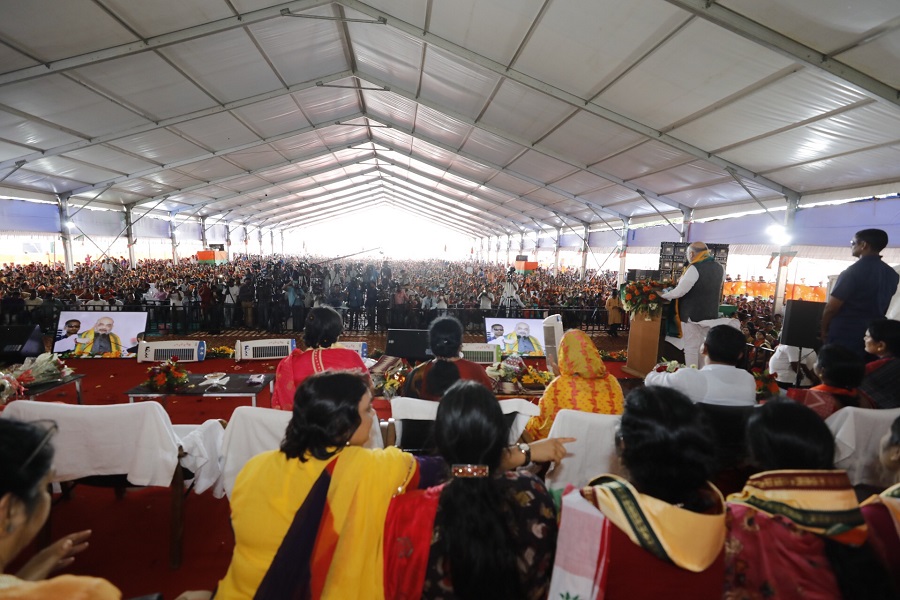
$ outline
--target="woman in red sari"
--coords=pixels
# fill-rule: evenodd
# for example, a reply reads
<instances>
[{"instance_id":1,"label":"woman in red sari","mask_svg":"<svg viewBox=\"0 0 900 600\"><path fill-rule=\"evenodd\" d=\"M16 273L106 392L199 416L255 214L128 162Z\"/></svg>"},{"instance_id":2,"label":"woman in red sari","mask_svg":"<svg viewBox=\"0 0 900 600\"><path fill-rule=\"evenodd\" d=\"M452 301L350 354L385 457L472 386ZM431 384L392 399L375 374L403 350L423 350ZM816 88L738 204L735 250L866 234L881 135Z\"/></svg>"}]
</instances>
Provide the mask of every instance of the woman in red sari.
<instances>
[{"instance_id":1,"label":"woman in red sari","mask_svg":"<svg viewBox=\"0 0 900 600\"><path fill-rule=\"evenodd\" d=\"M794 388L788 392L788 397L810 408L823 419L844 407L875 408L870 398L865 393L858 389L863 380L865 369L862 359L849 349L836 344L828 344L821 347L814 371L823 383L808 389Z\"/></svg>"},{"instance_id":2,"label":"woman in red sari","mask_svg":"<svg viewBox=\"0 0 900 600\"><path fill-rule=\"evenodd\" d=\"M307 318L303 337L307 350L296 349L281 361L277 367L274 391L272 397L272 408L289 411L293 409L294 395L300 384L311 375L325 371L346 370L357 371L368 375L368 370L358 353L346 348L342 348L336 343L343 330L343 323L341 315L331 307L321 306L310 310Z\"/></svg>"}]
</instances>

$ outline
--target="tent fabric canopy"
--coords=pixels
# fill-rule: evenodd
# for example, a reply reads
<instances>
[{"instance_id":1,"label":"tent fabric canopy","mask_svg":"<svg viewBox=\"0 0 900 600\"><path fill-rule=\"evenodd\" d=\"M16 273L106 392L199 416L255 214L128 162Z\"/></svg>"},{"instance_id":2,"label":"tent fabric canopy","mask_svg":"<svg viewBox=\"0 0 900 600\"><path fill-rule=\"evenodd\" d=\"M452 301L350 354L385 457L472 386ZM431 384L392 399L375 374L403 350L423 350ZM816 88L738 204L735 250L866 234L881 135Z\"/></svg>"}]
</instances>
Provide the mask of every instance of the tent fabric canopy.
<instances>
[{"instance_id":1,"label":"tent fabric canopy","mask_svg":"<svg viewBox=\"0 0 900 600\"><path fill-rule=\"evenodd\" d=\"M396 205L473 238L641 222L688 217L698 219L769 207L895 193L900 187L900 4L893 0L721 0L567 0L299 0L283 3L266 0L161 0L139 3L122 0L11 0L0 9L0 196L27 199L68 198L69 205L166 212L282 230L320 223L372 205Z\"/></svg>"}]
</instances>

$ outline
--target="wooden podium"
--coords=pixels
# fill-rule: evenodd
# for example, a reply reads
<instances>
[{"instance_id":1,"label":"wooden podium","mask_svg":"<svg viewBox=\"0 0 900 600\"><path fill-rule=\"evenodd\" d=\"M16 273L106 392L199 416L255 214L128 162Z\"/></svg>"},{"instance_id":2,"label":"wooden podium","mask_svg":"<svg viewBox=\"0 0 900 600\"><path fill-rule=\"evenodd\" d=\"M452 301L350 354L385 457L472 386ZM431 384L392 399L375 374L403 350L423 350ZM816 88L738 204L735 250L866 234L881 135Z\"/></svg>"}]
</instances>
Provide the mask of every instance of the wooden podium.
<instances>
[{"instance_id":1,"label":"wooden podium","mask_svg":"<svg viewBox=\"0 0 900 600\"><path fill-rule=\"evenodd\" d=\"M661 326L661 314L650 317L645 313L637 313L630 316L630 327L627 351L627 364L621 369L628 374L643 378L658 363L659 345Z\"/></svg>"}]
</instances>

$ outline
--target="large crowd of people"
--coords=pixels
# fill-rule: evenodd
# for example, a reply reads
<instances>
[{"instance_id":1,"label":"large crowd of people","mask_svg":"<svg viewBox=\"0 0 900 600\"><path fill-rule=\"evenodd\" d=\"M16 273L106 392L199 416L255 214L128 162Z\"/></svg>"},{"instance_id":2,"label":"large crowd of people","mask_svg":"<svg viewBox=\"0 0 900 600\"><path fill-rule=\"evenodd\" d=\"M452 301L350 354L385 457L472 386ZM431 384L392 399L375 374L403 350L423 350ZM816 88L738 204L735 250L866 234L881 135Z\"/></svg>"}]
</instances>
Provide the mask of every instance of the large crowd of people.
<instances>
[{"instance_id":1,"label":"large crowd of people","mask_svg":"<svg viewBox=\"0 0 900 600\"><path fill-rule=\"evenodd\" d=\"M196 325L212 332L234 327L258 328L271 331L302 330L304 317L311 307L327 305L341 310L348 330L382 330L389 326L400 328L423 328L438 315L454 314L472 331L481 326L483 316L500 312L510 316L539 317L552 308L566 311L568 320L606 326L606 300L616 292L616 272L587 272L583 278L574 272L553 273L542 270L526 274L511 272L505 266L469 261L424 260L366 262L350 258L333 260L312 256L249 256L237 256L225 264L203 264L194 259L170 260L140 260L133 269L124 258L79 262L70 274L59 264L3 265L0 269L0 320L6 324L36 323L49 332L56 324L55 317L64 309L109 310L147 310L174 334Z\"/></svg>"}]
</instances>

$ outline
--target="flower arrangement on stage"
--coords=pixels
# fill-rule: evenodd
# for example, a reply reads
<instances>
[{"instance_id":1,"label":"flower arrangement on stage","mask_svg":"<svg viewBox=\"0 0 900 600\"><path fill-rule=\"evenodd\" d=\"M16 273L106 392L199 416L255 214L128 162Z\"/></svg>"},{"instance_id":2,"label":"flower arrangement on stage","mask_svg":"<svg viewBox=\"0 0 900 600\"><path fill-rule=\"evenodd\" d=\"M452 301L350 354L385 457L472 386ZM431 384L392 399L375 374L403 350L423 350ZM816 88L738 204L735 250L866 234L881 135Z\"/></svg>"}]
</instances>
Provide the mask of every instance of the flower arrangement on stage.
<instances>
[{"instance_id":1,"label":"flower arrangement on stage","mask_svg":"<svg viewBox=\"0 0 900 600\"><path fill-rule=\"evenodd\" d=\"M609 351L601 349L599 351L601 359L606 362L627 362L627 350Z\"/></svg>"},{"instance_id":2,"label":"flower arrangement on stage","mask_svg":"<svg viewBox=\"0 0 900 600\"><path fill-rule=\"evenodd\" d=\"M406 364L401 364L396 367L386 372L384 376L384 382L381 387L381 393L386 398L392 398L400 393L403 388L405 381L410 369Z\"/></svg>"},{"instance_id":3,"label":"flower arrangement on stage","mask_svg":"<svg viewBox=\"0 0 900 600\"><path fill-rule=\"evenodd\" d=\"M10 373L6 373L0 372L0 405L4 405L8 400L11 397L24 394L25 390L24 386Z\"/></svg>"},{"instance_id":4,"label":"flower arrangement on stage","mask_svg":"<svg viewBox=\"0 0 900 600\"><path fill-rule=\"evenodd\" d=\"M756 397L757 401L764 400L777 396L781 394L781 389L778 385L774 375L769 372L768 369L754 368L750 370L755 380L756 386Z\"/></svg>"},{"instance_id":5,"label":"flower arrangement on stage","mask_svg":"<svg viewBox=\"0 0 900 600\"><path fill-rule=\"evenodd\" d=\"M662 303L658 290L670 284L670 282L644 279L627 283L624 287L621 293L621 301L624 309L631 314L644 313L649 317L654 317L660 314L662 309Z\"/></svg>"},{"instance_id":6,"label":"flower arrangement on stage","mask_svg":"<svg viewBox=\"0 0 900 600\"><path fill-rule=\"evenodd\" d=\"M216 347L208 348L206 356L208 358L233 358L235 353L234 348L227 346L220 346Z\"/></svg>"},{"instance_id":7,"label":"flower arrangement on stage","mask_svg":"<svg viewBox=\"0 0 900 600\"><path fill-rule=\"evenodd\" d=\"M188 384L190 372L182 368L179 364L177 356L173 356L169 359L147 369L148 380L142 383L142 385L154 391L173 391L184 387Z\"/></svg>"},{"instance_id":8,"label":"flower arrangement on stage","mask_svg":"<svg viewBox=\"0 0 900 600\"><path fill-rule=\"evenodd\" d=\"M697 366L693 364L689 366L674 360L668 361L663 356L663 362L656 365L652 370L659 373L667 372L668 373L673 373L683 368L697 369Z\"/></svg>"},{"instance_id":9,"label":"flower arrangement on stage","mask_svg":"<svg viewBox=\"0 0 900 600\"><path fill-rule=\"evenodd\" d=\"M541 371L530 365L526 367L526 371L519 376L519 382L527 389L543 389L552 381L553 377L552 373L545 371Z\"/></svg>"},{"instance_id":10,"label":"flower arrangement on stage","mask_svg":"<svg viewBox=\"0 0 900 600\"><path fill-rule=\"evenodd\" d=\"M499 382L512 383L518 382L520 376L526 372L527 368L522 358L517 354L512 354L501 362L492 365L486 368L486 372L489 377Z\"/></svg>"},{"instance_id":11,"label":"flower arrangement on stage","mask_svg":"<svg viewBox=\"0 0 900 600\"><path fill-rule=\"evenodd\" d=\"M36 357L27 357L22 365L14 365L5 373L0 373L0 404L4 404L12 395L21 395L26 391L25 386L41 384L61 380L73 373L73 369L67 367L57 354L51 353L44 353Z\"/></svg>"},{"instance_id":12,"label":"flower arrangement on stage","mask_svg":"<svg viewBox=\"0 0 900 600\"><path fill-rule=\"evenodd\" d=\"M487 375L495 381L497 392L503 394L513 394L520 393L522 389L541 390L553 379L553 375L547 371L542 371L526 364L519 354L512 354L503 361L486 368Z\"/></svg>"}]
</instances>

